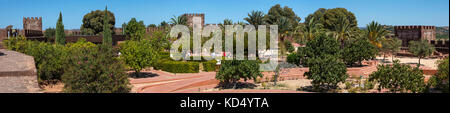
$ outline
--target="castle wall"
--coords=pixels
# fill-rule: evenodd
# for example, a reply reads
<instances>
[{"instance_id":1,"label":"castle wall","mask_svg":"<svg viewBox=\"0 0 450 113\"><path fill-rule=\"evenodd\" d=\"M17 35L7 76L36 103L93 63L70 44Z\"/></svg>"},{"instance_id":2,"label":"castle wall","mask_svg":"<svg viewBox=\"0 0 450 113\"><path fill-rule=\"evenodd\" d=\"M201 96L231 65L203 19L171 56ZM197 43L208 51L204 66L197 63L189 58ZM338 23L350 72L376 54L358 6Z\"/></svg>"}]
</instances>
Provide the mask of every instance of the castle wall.
<instances>
[{"instance_id":1,"label":"castle wall","mask_svg":"<svg viewBox=\"0 0 450 113\"><path fill-rule=\"evenodd\" d=\"M409 42L412 41L418 41L423 39L430 40L434 40L436 39L435 34L435 27L433 26L394 26L394 32L396 37L402 40L402 46L404 47L408 47Z\"/></svg>"},{"instance_id":2,"label":"castle wall","mask_svg":"<svg viewBox=\"0 0 450 113\"><path fill-rule=\"evenodd\" d=\"M196 13L192 14L184 14L181 16L186 16L188 26L191 27L195 26L193 25L194 21L199 21L201 22L201 26L204 26L205 24L204 19L204 15L203 13L197 14L199 13ZM194 17L199 17L202 19L200 20L194 20Z\"/></svg>"},{"instance_id":3,"label":"castle wall","mask_svg":"<svg viewBox=\"0 0 450 113\"><path fill-rule=\"evenodd\" d=\"M23 30L30 30L43 31L42 28L42 17L27 17L25 18L24 16L23 21Z\"/></svg>"}]
</instances>

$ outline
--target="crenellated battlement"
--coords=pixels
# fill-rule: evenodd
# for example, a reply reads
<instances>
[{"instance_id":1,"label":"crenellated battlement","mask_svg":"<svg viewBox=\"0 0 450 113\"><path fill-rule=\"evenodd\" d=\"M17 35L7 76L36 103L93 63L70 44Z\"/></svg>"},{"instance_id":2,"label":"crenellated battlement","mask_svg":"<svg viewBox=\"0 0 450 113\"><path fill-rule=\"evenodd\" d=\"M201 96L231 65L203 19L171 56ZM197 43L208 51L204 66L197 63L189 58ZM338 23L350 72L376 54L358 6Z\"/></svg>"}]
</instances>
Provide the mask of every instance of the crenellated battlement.
<instances>
[{"instance_id":1,"label":"crenellated battlement","mask_svg":"<svg viewBox=\"0 0 450 113\"><path fill-rule=\"evenodd\" d=\"M201 23L201 26L204 26L205 21L204 23L205 14L203 13L187 13L182 15L183 16L185 16L187 20L187 24L189 27L193 27L194 25L193 26L194 21L201 21L198 23ZM199 17L202 19L200 20L194 20L194 17Z\"/></svg>"},{"instance_id":2,"label":"crenellated battlement","mask_svg":"<svg viewBox=\"0 0 450 113\"><path fill-rule=\"evenodd\" d=\"M436 29L435 26L425 26L418 25L414 26L394 26L394 29Z\"/></svg>"},{"instance_id":3,"label":"crenellated battlement","mask_svg":"<svg viewBox=\"0 0 450 113\"><path fill-rule=\"evenodd\" d=\"M42 17L23 17L23 30L31 30L42 31Z\"/></svg>"},{"instance_id":4,"label":"crenellated battlement","mask_svg":"<svg viewBox=\"0 0 450 113\"><path fill-rule=\"evenodd\" d=\"M203 16L204 18L204 13L185 13L187 14L183 14L183 16L189 16L187 17L192 16Z\"/></svg>"}]
</instances>

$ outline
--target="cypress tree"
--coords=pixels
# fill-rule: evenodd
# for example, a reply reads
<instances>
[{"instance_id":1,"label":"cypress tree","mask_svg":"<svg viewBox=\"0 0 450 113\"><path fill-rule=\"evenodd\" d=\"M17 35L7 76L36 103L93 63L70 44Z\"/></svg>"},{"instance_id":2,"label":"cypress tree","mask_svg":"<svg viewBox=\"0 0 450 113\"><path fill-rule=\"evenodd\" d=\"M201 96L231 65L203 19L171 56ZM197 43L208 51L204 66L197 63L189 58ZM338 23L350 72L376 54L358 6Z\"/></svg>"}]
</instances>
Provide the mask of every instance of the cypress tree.
<instances>
[{"instance_id":1,"label":"cypress tree","mask_svg":"<svg viewBox=\"0 0 450 113\"><path fill-rule=\"evenodd\" d=\"M107 13L108 11L106 6L104 13L105 11L103 22L103 44L110 45L112 45L112 35L109 24L108 24L109 22L108 13Z\"/></svg>"},{"instance_id":2,"label":"cypress tree","mask_svg":"<svg viewBox=\"0 0 450 113\"><path fill-rule=\"evenodd\" d=\"M59 44L64 45L66 40L65 39L64 26L62 20L62 16L61 12L60 12L56 27L55 39L55 43Z\"/></svg>"}]
</instances>

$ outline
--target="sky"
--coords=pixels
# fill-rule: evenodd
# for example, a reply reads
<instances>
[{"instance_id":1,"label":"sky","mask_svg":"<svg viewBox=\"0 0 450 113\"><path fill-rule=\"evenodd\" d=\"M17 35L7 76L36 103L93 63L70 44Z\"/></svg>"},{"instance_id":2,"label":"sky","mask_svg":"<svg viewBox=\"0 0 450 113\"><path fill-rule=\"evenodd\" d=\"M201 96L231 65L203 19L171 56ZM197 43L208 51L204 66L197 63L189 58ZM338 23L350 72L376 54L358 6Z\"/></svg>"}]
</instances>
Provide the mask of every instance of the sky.
<instances>
[{"instance_id":1,"label":"sky","mask_svg":"<svg viewBox=\"0 0 450 113\"><path fill-rule=\"evenodd\" d=\"M424 25L445 26L449 26L449 0L0 0L1 5L0 10L0 28L4 28L9 25L13 25L14 28L23 29L23 17L43 17L43 29L56 26L56 22L58 18L59 12L62 12L65 29L79 29L82 24L83 15L95 10L104 10L106 5L115 15L116 21L116 27L120 27L123 23L127 22L133 17L139 20L143 20L145 25L154 24L158 25L161 21L168 21L174 16L178 16L187 13L205 13L205 24L221 23L225 19L230 19L234 22L243 21L247 14L253 10L262 11L266 14L272 5L278 4L292 8L297 15L302 18L301 23L310 14L320 8L331 8L342 7L354 13L357 19L359 27L363 27L371 21L376 21L385 25Z\"/></svg>"}]
</instances>

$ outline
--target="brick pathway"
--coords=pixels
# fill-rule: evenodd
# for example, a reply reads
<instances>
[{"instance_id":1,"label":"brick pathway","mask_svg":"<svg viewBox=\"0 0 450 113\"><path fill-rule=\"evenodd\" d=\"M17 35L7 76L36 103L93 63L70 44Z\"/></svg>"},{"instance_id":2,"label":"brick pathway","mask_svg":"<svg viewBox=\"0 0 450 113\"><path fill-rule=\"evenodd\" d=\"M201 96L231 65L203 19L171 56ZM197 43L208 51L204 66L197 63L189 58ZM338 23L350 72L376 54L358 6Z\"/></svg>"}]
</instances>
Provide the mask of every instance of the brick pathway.
<instances>
[{"instance_id":1,"label":"brick pathway","mask_svg":"<svg viewBox=\"0 0 450 113\"><path fill-rule=\"evenodd\" d=\"M206 72L183 74L175 74L162 71L154 70L149 72L159 75L158 76L149 78L130 79L130 83L134 86L131 92L144 93L197 93L203 90L216 88L215 87L219 84L219 80L215 80L215 72ZM305 79L304 73L308 71L308 68L289 68L280 73L279 81L288 80ZM365 67L349 68L347 73L354 76L361 76L359 75L367 76L378 69L376 67L378 63L377 61L371 61L369 62L364 62ZM211 91L211 93L303 93L299 91L279 90L267 90L249 89L247 90L229 90ZM264 77L259 80L263 81L271 81L274 74L273 72L262 72ZM253 80L249 80L250 83L254 82Z\"/></svg>"}]
</instances>

